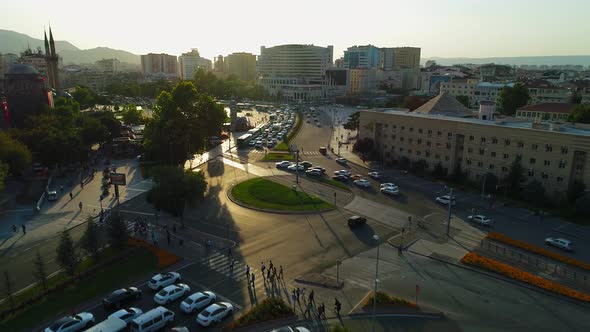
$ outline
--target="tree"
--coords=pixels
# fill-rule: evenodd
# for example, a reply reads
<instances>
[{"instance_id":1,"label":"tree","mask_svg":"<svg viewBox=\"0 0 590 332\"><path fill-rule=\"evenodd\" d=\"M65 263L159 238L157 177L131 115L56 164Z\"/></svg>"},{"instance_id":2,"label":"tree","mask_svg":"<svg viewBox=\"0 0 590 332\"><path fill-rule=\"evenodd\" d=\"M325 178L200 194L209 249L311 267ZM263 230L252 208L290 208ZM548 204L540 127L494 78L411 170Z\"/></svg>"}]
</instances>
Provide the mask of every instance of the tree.
<instances>
[{"instance_id":1,"label":"tree","mask_svg":"<svg viewBox=\"0 0 590 332\"><path fill-rule=\"evenodd\" d=\"M484 193L491 194L495 194L496 192L499 181L498 177L492 173L489 172L485 174L485 180L483 179L481 180L486 182L485 183L485 185L481 184L484 186Z\"/></svg>"},{"instance_id":2,"label":"tree","mask_svg":"<svg viewBox=\"0 0 590 332\"><path fill-rule=\"evenodd\" d=\"M445 169L443 167L440 161L435 166L432 172L432 175L437 179L441 179L445 177L446 175Z\"/></svg>"},{"instance_id":3,"label":"tree","mask_svg":"<svg viewBox=\"0 0 590 332\"><path fill-rule=\"evenodd\" d=\"M117 212L113 214L111 214L110 220L107 227L107 232L109 240L110 245L115 248L122 249L126 247L129 236L129 231L126 223Z\"/></svg>"},{"instance_id":4,"label":"tree","mask_svg":"<svg viewBox=\"0 0 590 332\"><path fill-rule=\"evenodd\" d=\"M512 163L508 174L505 180L509 190L514 196L518 196L520 192L521 188L521 183L523 180L523 168L521 162L522 157L519 155L517 155Z\"/></svg>"},{"instance_id":5,"label":"tree","mask_svg":"<svg viewBox=\"0 0 590 332\"><path fill-rule=\"evenodd\" d=\"M580 181L576 180L571 183L571 184L568 189L567 194L567 198L568 202L573 203L575 203L577 199L581 197L585 192L586 187L584 183Z\"/></svg>"},{"instance_id":6,"label":"tree","mask_svg":"<svg viewBox=\"0 0 590 332\"><path fill-rule=\"evenodd\" d=\"M458 101L466 107L469 108L469 97L465 95L460 95L456 96L457 101Z\"/></svg>"},{"instance_id":7,"label":"tree","mask_svg":"<svg viewBox=\"0 0 590 332\"><path fill-rule=\"evenodd\" d=\"M524 199L536 205L543 205L545 202L545 190L542 184L537 180L533 180L526 185L523 190Z\"/></svg>"},{"instance_id":8,"label":"tree","mask_svg":"<svg viewBox=\"0 0 590 332\"><path fill-rule=\"evenodd\" d=\"M373 150L374 144L373 140L369 138L363 138L358 140L357 140L353 146L353 151L356 152L363 154L367 154Z\"/></svg>"},{"instance_id":9,"label":"tree","mask_svg":"<svg viewBox=\"0 0 590 332\"><path fill-rule=\"evenodd\" d=\"M93 107L96 103L97 95L89 88L81 86L76 86L75 91L71 94L74 100L80 104L83 108Z\"/></svg>"},{"instance_id":10,"label":"tree","mask_svg":"<svg viewBox=\"0 0 590 332\"><path fill-rule=\"evenodd\" d=\"M590 105L586 104L581 104L583 105L577 105L568 116L568 121L574 123L582 123L586 124L590 123Z\"/></svg>"},{"instance_id":11,"label":"tree","mask_svg":"<svg viewBox=\"0 0 590 332\"><path fill-rule=\"evenodd\" d=\"M351 130L357 130L359 129L360 121L359 122L360 116L360 112L357 111L357 112L352 113L349 117L347 122L343 125L344 129Z\"/></svg>"},{"instance_id":12,"label":"tree","mask_svg":"<svg viewBox=\"0 0 590 332\"><path fill-rule=\"evenodd\" d=\"M35 258L33 262L35 267L34 274L34 275L36 279L42 287L44 292L46 292L48 288L47 285L47 273L46 269L45 264L39 250L37 250Z\"/></svg>"},{"instance_id":13,"label":"tree","mask_svg":"<svg viewBox=\"0 0 590 332\"><path fill-rule=\"evenodd\" d=\"M66 272L71 278L75 275L75 271L78 264L78 259L76 250L74 246L74 243L68 231L67 230L62 232L57 250L57 260L59 264Z\"/></svg>"},{"instance_id":14,"label":"tree","mask_svg":"<svg viewBox=\"0 0 590 332\"><path fill-rule=\"evenodd\" d=\"M6 296L7 296L9 301L10 307L13 311L15 309L15 305L13 296L13 292L12 288L13 286L12 281L10 277L10 275L8 271L4 271L4 287L6 292Z\"/></svg>"},{"instance_id":15,"label":"tree","mask_svg":"<svg viewBox=\"0 0 590 332\"><path fill-rule=\"evenodd\" d=\"M134 104L130 104L123 112L122 114L123 122L128 125L132 125L141 124L144 122L143 115L142 111L137 109L137 108Z\"/></svg>"},{"instance_id":16,"label":"tree","mask_svg":"<svg viewBox=\"0 0 590 332\"><path fill-rule=\"evenodd\" d=\"M517 83L513 87L505 86L501 91L499 97L499 101L500 111L502 114L510 116L515 114L517 109L521 107L526 105L530 100L530 96L528 90L523 84Z\"/></svg>"},{"instance_id":17,"label":"tree","mask_svg":"<svg viewBox=\"0 0 590 332\"><path fill-rule=\"evenodd\" d=\"M90 216L87 221L87 227L81 239L80 245L88 254L92 256L95 261L98 260L99 252L100 248L99 237L99 231L98 227Z\"/></svg>"},{"instance_id":18,"label":"tree","mask_svg":"<svg viewBox=\"0 0 590 332\"><path fill-rule=\"evenodd\" d=\"M457 163L454 168L452 173L451 173L449 177L450 181L454 182L455 183L460 184L462 183L464 179L464 175L462 171L461 166L459 163Z\"/></svg>"},{"instance_id":19,"label":"tree","mask_svg":"<svg viewBox=\"0 0 590 332\"><path fill-rule=\"evenodd\" d=\"M10 136L5 132L0 132L0 161L7 165L9 173L16 176L31 165L32 155L28 147L24 144Z\"/></svg>"},{"instance_id":20,"label":"tree","mask_svg":"<svg viewBox=\"0 0 590 332\"><path fill-rule=\"evenodd\" d=\"M160 166L153 169L153 177L155 185L148 194L148 200L158 209L164 210L171 213L176 216L182 216L186 205L203 199L207 186L204 176L202 172L184 171L182 168L173 166Z\"/></svg>"}]
</instances>

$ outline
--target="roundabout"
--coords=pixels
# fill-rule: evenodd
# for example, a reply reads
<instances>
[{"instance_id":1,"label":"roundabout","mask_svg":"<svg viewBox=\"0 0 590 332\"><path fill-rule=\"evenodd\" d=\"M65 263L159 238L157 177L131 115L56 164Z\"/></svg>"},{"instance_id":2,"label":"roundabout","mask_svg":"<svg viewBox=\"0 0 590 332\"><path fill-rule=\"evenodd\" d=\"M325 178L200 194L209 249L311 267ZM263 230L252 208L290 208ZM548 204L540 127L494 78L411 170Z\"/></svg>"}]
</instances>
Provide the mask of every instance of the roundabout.
<instances>
[{"instance_id":1,"label":"roundabout","mask_svg":"<svg viewBox=\"0 0 590 332\"><path fill-rule=\"evenodd\" d=\"M255 178L244 181L233 186L228 192L229 198L235 203L248 208L271 212L291 213L314 212L320 212L332 210L336 207L316 196L311 195L295 187L289 187L265 178Z\"/></svg>"}]
</instances>

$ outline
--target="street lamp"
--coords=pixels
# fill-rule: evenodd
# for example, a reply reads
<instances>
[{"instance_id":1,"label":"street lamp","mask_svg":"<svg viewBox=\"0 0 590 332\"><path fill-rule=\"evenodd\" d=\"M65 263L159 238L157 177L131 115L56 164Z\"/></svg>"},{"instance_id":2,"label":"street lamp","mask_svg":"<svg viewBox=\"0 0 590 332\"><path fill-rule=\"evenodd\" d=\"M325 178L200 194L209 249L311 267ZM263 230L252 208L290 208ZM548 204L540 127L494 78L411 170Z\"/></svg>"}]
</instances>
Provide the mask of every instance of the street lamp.
<instances>
[{"instance_id":1,"label":"street lamp","mask_svg":"<svg viewBox=\"0 0 590 332\"><path fill-rule=\"evenodd\" d=\"M372 331L374 332L375 330L376 318L376 306L377 288L379 280L378 277L379 256L379 237L376 233L373 237L377 244L377 248L376 267L375 281L374 288L373 311L373 320Z\"/></svg>"}]
</instances>

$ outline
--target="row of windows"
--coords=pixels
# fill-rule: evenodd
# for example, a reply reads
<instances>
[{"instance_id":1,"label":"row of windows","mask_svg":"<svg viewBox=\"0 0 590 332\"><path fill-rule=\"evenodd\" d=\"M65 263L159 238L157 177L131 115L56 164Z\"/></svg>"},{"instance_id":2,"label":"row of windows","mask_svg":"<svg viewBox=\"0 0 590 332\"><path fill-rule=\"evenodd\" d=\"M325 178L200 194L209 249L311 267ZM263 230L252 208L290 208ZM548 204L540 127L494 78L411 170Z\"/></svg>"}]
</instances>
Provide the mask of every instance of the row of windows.
<instances>
[{"instance_id":1,"label":"row of windows","mask_svg":"<svg viewBox=\"0 0 590 332\"><path fill-rule=\"evenodd\" d=\"M545 152L552 152L553 148L551 144L545 144L544 149L545 147ZM562 146L561 149L561 154L568 154L568 147ZM511 144L511 140L509 139L504 139L504 145L506 146L510 146ZM537 150L539 149L539 145L537 144L531 144L531 149L533 150ZM491 143L494 144L498 144L499 140L496 138L491 138ZM518 140L517 145L520 149L524 147L524 143ZM480 141L481 143L485 143L487 142L487 138L485 137L480 137ZM475 140L475 136L471 135L470 137L469 135L469 141L473 141Z\"/></svg>"}]
</instances>

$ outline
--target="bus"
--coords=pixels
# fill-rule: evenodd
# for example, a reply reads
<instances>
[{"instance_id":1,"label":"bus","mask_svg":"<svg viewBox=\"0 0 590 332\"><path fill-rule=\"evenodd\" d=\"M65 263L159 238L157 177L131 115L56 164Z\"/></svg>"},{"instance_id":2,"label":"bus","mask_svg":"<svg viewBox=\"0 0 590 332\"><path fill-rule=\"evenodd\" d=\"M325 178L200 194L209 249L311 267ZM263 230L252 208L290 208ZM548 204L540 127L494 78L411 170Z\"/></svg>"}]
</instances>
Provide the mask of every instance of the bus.
<instances>
[{"instance_id":1,"label":"bus","mask_svg":"<svg viewBox=\"0 0 590 332\"><path fill-rule=\"evenodd\" d=\"M253 137L253 135L248 133L247 133L245 134L244 134L237 139L237 146L239 147L243 147L247 146L249 142Z\"/></svg>"}]
</instances>

